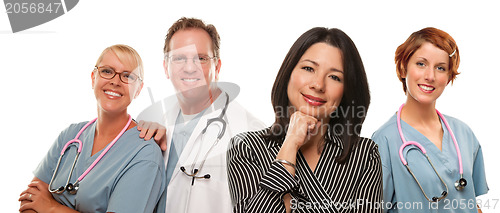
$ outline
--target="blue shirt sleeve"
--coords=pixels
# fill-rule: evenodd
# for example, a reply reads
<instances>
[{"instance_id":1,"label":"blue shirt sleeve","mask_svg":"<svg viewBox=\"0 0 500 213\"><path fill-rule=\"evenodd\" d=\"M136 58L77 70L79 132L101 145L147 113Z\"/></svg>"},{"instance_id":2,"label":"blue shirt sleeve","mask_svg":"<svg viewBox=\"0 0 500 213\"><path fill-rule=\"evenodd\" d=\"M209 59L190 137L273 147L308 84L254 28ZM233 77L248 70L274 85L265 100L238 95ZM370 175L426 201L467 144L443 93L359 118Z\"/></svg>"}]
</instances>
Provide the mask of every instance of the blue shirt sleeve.
<instances>
[{"instance_id":1,"label":"blue shirt sleeve","mask_svg":"<svg viewBox=\"0 0 500 213\"><path fill-rule=\"evenodd\" d=\"M110 197L107 212L153 212L165 187L165 175L164 164L157 162L164 162L158 146L154 145L150 145L144 147L138 154L135 160L131 162L127 169L123 171L118 182L114 188Z\"/></svg>"},{"instance_id":2,"label":"blue shirt sleeve","mask_svg":"<svg viewBox=\"0 0 500 213\"><path fill-rule=\"evenodd\" d=\"M468 125L461 121L455 118L447 116L446 118L454 124L456 129L460 130L454 133L461 136L471 143L470 150L465 150L461 152L473 152L472 161L472 179L474 190L475 196L477 197L481 195L485 194L490 190L487 184L484 164L484 160L481 146L477 138L472 130ZM462 153L462 157L465 155Z\"/></svg>"},{"instance_id":3,"label":"blue shirt sleeve","mask_svg":"<svg viewBox=\"0 0 500 213\"><path fill-rule=\"evenodd\" d=\"M391 163L391 159L388 140L384 135L377 131L372 135L372 139L378 146L380 156L382 164L383 196L383 207L387 203L393 203L394 186ZM383 211L384 213L389 210L384 208Z\"/></svg>"},{"instance_id":4,"label":"blue shirt sleeve","mask_svg":"<svg viewBox=\"0 0 500 213\"><path fill-rule=\"evenodd\" d=\"M475 161L474 159L472 178L473 178L475 193L476 197L487 193L489 189L487 185L485 171L483 156L481 147L479 144L479 147L477 151Z\"/></svg>"},{"instance_id":5,"label":"blue shirt sleeve","mask_svg":"<svg viewBox=\"0 0 500 213\"><path fill-rule=\"evenodd\" d=\"M82 124L73 124L61 132L58 137L52 145L38 166L33 172L34 176L48 184L51 179L61 153L62 149L67 141L68 135L76 135L75 129L79 130L84 123Z\"/></svg>"}]
</instances>

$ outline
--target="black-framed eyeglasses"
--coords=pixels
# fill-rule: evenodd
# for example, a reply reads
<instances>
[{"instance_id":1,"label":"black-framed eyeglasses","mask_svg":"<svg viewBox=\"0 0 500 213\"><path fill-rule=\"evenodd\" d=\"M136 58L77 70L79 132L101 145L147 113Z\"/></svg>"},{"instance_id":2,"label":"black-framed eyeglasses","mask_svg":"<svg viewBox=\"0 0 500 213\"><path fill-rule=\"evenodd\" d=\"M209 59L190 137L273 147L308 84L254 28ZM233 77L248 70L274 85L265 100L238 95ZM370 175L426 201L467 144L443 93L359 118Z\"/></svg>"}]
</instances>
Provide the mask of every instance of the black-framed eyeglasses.
<instances>
[{"instance_id":1,"label":"black-framed eyeglasses","mask_svg":"<svg viewBox=\"0 0 500 213\"><path fill-rule=\"evenodd\" d=\"M142 79L137 75L133 73L127 72L117 73L113 68L105 66L101 66L103 67L94 67L94 70L98 72L99 76L105 79L113 79L118 73L119 77L120 81L121 81L126 84L134 83L135 82L138 80L142 81Z\"/></svg>"},{"instance_id":2,"label":"black-framed eyeglasses","mask_svg":"<svg viewBox=\"0 0 500 213\"><path fill-rule=\"evenodd\" d=\"M218 58L216 57L212 57L205 55L200 55L196 57L189 58L187 57L184 55L173 55L171 56L167 56L167 57L172 63L177 64L186 64L188 60L188 59L192 61L193 63L197 65L202 64L206 64L212 60Z\"/></svg>"}]
</instances>

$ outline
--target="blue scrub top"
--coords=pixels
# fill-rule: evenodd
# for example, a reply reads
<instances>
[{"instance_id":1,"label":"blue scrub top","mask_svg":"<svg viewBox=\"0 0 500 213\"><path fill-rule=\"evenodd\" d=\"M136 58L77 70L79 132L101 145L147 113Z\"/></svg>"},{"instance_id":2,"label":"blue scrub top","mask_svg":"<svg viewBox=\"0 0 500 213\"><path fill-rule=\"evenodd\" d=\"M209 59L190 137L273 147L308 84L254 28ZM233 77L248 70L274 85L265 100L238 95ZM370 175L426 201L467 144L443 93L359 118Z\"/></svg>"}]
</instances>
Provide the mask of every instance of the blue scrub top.
<instances>
[{"instance_id":1,"label":"blue scrub top","mask_svg":"<svg viewBox=\"0 0 500 213\"><path fill-rule=\"evenodd\" d=\"M54 198L61 203L80 212L153 212L166 185L164 160L160 149L152 140L146 141L139 138L139 131L135 127L125 132L114 145L85 177L80 183L79 189L76 195L71 195L66 191L61 194L53 194ZM62 149L67 142L73 139L80 130L87 122L72 124L62 132L34 172L36 177L48 184L51 179ZM96 123L92 123L81 135L79 139L83 142L83 148L71 177L70 183L74 183L78 178L94 161L104 149L91 156ZM53 189L65 185L77 150L76 146L72 145L65 153L61 161L58 173L52 185Z\"/></svg>"},{"instance_id":2,"label":"blue scrub top","mask_svg":"<svg viewBox=\"0 0 500 213\"><path fill-rule=\"evenodd\" d=\"M457 140L462 158L464 177L468 182L466 187L461 191L457 191L454 186L455 182L460 178L458 159L454 143L444 123L441 121L443 132L442 151L423 135L401 119L402 130L406 141L416 141L424 147L432 163L448 187L448 196L437 203L430 203L425 197L414 179L402 163L398 153L402 143L397 126L397 118L396 114L373 134L372 139L378 144L383 168L383 201L384 212L468 212L476 211L476 197L485 193L489 190L487 185L481 146L470 128L464 123L457 119L444 115ZM403 155L429 198L440 197L445 188L423 154L413 144L403 149Z\"/></svg>"}]
</instances>

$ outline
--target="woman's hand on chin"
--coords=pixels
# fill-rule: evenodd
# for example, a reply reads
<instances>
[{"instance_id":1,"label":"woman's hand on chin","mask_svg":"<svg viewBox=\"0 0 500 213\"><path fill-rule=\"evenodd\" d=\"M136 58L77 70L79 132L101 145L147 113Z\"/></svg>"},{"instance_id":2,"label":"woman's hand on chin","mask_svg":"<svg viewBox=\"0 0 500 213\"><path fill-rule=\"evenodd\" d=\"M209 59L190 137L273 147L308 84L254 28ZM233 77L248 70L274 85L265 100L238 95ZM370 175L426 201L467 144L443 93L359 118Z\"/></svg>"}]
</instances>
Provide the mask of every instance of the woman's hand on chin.
<instances>
[{"instance_id":1,"label":"woman's hand on chin","mask_svg":"<svg viewBox=\"0 0 500 213\"><path fill-rule=\"evenodd\" d=\"M296 110L291 116L286 136L285 143L292 143L296 146L297 150L305 144L313 135L318 134L318 130L321 122L316 118Z\"/></svg>"}]
</instances>

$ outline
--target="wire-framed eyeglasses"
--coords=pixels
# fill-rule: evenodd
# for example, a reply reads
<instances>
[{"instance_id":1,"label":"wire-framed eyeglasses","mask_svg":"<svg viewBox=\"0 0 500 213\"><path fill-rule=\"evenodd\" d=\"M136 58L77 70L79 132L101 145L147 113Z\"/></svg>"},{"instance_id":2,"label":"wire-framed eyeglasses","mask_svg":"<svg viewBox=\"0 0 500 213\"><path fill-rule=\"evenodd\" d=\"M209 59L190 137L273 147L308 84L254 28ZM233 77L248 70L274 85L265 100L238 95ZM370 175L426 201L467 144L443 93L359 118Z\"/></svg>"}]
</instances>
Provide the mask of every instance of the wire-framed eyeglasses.
<instances>
[{"instance_id":1,"label":"wire-framed eyeglasses","mask_svg":"<svg viewBox=\"0 0 500 213\"><path fill-rule=\"evenodd\" d=\"M128 84L136 82L138 80L142 81L142 79L137 75L133 73L128 72L124 72L120 73L116 72L113 68L105 66L97 67L98 66L94 67L94 71L97 71L100 77L101 77L105 79L113 79L118 73L119 77L120 81L121 81L126 84Z\"/></svg>"},{"instance_id":2,"label":"wire-framed eyeglasses","mask_svg":"<svg viewBox=\"0 0 500 213\"><path fill-rule=\"evenodd\" d=\"M166 57L174 64L182 65L187 63L188 61L189 60L193 62L194 64L199 65L203 65L207 64L212 60L218 58L216 57L212 57L205 55L199 55L195 57L189 58L184 55L174 55Z\"/></svg>"}]
</instances>

